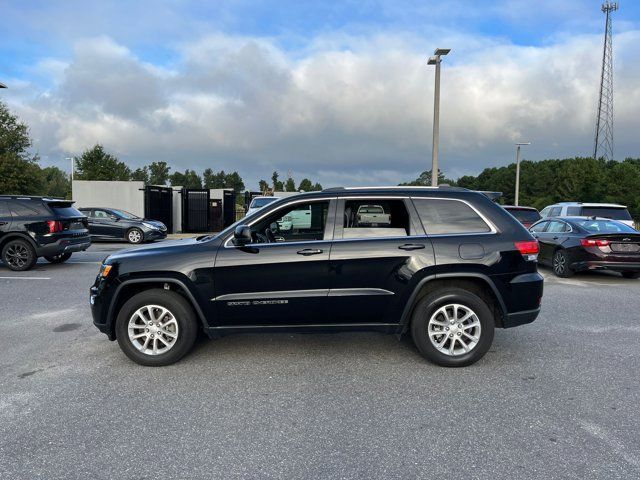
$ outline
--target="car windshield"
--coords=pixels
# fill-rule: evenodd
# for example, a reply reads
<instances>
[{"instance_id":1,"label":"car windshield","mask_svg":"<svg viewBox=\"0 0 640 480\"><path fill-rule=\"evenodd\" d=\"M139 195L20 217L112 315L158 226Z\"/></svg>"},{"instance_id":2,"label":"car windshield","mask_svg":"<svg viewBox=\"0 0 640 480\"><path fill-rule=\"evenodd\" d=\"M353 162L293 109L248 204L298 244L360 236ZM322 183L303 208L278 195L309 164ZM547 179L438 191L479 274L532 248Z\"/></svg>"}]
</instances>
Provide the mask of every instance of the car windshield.
<instances>
[{"instance_id":1,"label":"car windshield","mask_svg":"<svg viewBox=\"0 0 640 480\"><path fill-rule=\"evenodd\" d=\"M276 200L278 198L276 197L268 197L264 198L254 198L250 205L250 208L260 208Z\"/></svg>"},{"instance_id":2,"label":"car windshield","mask_svg":"<svg viewBox=\"0 0 640 480\"><path fill-rule=\"evenodd\" d=\"M114 210L116 209L110 211L117 216L126 219L139 219L141 218L137 216L128 212L120 210Z\"/></svg>"},{"instance_id":3,"label":"car windshield","mask_svg":"<svg viewBox=\"0 0 640 480\"><path fill-rule=\"evenodd\" d=\"M626 208L606 207L600 207L594 206L588 207L584 206L582 209L582 216L592 216L608 218L616 220L633 220L630 214Z\"/></svg>"},{"instance_id":4,"label":"car windshield","mask_svg":"<svg viewBox=\"0 0 640 480\"><path fill-rule=\"evenodd\" d=\"M515 218L521 222L532 223L538 221L541 217L539 213L535 210L527 209L507 209Z\"/></svg>"},{"instance_id":5,"label":"car windshield","mask_svg":"<svg viewBox=\"0 0 640 480\"><path fill-rule=\"evenodd\" d=\"M604 220L584 220L575 222L581 227L592 233L637 233L637 231L631 227L619 222Z\"/></svg>"}]
</instances>

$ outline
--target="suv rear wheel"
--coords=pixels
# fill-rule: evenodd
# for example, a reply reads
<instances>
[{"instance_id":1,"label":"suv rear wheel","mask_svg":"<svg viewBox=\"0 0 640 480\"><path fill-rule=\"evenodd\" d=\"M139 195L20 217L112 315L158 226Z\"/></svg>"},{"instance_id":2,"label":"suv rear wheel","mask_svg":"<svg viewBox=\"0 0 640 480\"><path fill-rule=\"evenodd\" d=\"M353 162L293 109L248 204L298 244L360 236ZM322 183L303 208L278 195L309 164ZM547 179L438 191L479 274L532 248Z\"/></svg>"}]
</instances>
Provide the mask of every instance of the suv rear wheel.
<instances>
[{"instance_id":1,"label":"suv rear wheel","mask_svg":"<svg viewBox=\"0 0 640 480\"><path fill-rule=\"evenodd\" d=\"M466 290L455 288L449 288L430 293L418 302L412 317L411 330L414 342L422 355L427 359L436 364L449 367L460 367L473 364L485 355L493 341L495 321L489 306L478 296Z\"/></svg>"},{"instance_id":2,"label":"suv rear wheel","mask_svg":"<svg viewBox=\"0 0 640 480\"><path fill-rule=\"evenodd\" d=\"M182 296L175 292L162 289L153 289L136 294L123 305L116 320L116 336L120 347L129 358L139 364L149 366L164 366L174 363L184 356L192 347L196 339L198 328L195 314L190 304Z\"/></svg>"},{"instance_id":3,"label":"suv rear wheel","mask_svg":"<svg viewBox=\"0 0 640 480\"><path fill-rule=\"evenodd\" d=\"M2 249L1 253L3 262L13 271L25 271L31 269L37 261L37 256L35 251L31 244L27 241L22 239L15 239L7 242Z\"/></svg>"}]
</instances>

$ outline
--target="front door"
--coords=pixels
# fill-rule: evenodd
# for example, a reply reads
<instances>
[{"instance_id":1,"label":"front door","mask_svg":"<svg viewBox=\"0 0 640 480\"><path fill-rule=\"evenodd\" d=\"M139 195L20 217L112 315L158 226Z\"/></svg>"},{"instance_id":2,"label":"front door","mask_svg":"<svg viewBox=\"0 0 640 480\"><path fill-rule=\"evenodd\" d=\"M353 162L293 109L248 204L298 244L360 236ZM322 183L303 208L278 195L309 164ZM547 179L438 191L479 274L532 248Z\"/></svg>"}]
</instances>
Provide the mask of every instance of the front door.
<instances>
[{"instance_id":1,"label":"front door","mask_svg":"<svg viewBox=\"0 0 640 480\"><path fill-rule=\"evenodd\" d=\"M119 239L124 238L124 231L115 219L116 217L110 212L106 210L94 209L92 217L89 218L91 230L95 235L101 238L117 238Z\"/></svg>"},{"instance_id":2,"label":"front door","mask_svg":"<svg viewBox=\"0 0 640 480\"><path fill-rule=\"evenodd\" d=\"M280 207L277 211L263 215L251 223L253 243L243 246L235 246L232 238L226 239L218 250L214 272L215 295L212 299L218 326L300 325L305 326L326 323L326 307L329 288L328 265L333 233L333 218L335 214L335 199L325 199L310 201L297 201ZM303 226L292 225L290 212L306 208L310 213L310 221ZM284 225L291 228L280 229Z\"/></svg>"},{"instance_id":3,"label":"front door","mask_svg":"<svg viewBox=\"0 0 640 480\"><path fill-rule=\"evenodd\" d=\"M433 248L408 199L396 198L358 197L339 201L334 241L330 258L330 310L327 322L339 324L377 324L398 322L414 275L417 271L434 264ZM377 221L373 223L367 212L376 212Z\"/></svg>"}]
</instances>

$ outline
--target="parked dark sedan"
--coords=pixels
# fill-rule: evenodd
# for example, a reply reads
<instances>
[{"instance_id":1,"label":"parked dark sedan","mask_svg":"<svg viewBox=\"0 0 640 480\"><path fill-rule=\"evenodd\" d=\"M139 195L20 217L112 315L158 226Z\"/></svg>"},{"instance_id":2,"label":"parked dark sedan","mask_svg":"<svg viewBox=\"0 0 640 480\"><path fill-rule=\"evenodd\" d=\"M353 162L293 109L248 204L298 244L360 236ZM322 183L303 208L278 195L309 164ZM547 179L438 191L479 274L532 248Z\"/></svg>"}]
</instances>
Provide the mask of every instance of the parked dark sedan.
<instances>
[{"instance_id":1,"label":"parked dark sedan","mask_svg":"<svg viewBox=\"0 0 640 480\"><path fill-rule=\"evenodd\" d=\"M125 211L111 208L81 208L80 211L87 216L88 220L89 229L92 239L101 240L124 240L134 244L166 238L167 234L167 228L162 222L144 219Z\"/></svg>"},{"instance_id":2,"label":"parked dark sedan","mask_svg":"<svg viewBox=\"0 0 640 480\"><path fill-rule=\"evenodd\" d=\"M589 217L558 217L539 221L530 228L531 233L538 239L540 245L539 262L551 266L558 277L571 277L575 272L587 270L608 270L620 272L625 278L638 278L640 274L640 232L618 221L603 218Z\"/></svg>"}]
</instances>

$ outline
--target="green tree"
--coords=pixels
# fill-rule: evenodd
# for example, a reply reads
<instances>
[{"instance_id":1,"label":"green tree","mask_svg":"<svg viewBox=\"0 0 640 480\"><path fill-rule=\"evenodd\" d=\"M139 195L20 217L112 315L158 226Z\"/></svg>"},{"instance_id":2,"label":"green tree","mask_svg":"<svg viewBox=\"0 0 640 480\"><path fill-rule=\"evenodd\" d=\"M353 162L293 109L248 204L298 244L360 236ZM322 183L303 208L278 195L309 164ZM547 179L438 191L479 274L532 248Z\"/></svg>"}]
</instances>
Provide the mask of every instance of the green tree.
<instances>
[{"instance_id":1,"label":"green tree","mask_svg":"<svg viewBox=\"0 0 640 480\"><path fill-rule=\"evenodd\" d=\"M279 192L283 191L283 182L282 182L278 180L279 176L278 172L274 171L272 175L272 185L273 191L279 191Z\"/></svg>"},{"instance_id":2,"label":"green tree","mask_svg":"<svg viewBox=\"0 0 640 480\"><path fill-rule=\"evenodd\" d=\"M399 184L405 186L431 186L431 178L432 180L431 170L426 170L421 173L418 178L412 181ZM444 184L455 185L455 180L447 179L442 171L438 171L438 184Z\"/></svg>"},{"instance_id":3,"label":"green tree","mask_svg":"<svg viewBox=\"0 0 640 480\"><path fill-rule=\"evenodd\" d=\"M194 189L202 189L202 180L200 176L193 170L186 169L184 173L179 172L177 171L170 175L170 181L172 186L181 186L185 188Z\"/></svg>"},{"instance_id":4,"label":"green tree","mask_svg":"<svg viewBox=\"0 0 640 480\"><path fill-rule=\"evenodd\" d=\"M70 198L71 190L71 185L69 175L57 167L51 166L41 170L42 177L44 185L43 188L43 194L49 196L59 198Z\"/></svg>"},{"instance_id":5,"label":"green tree","mask_svg":"<svg viewBox=\"0 0 640 480\"><path fill-rule=\"evenodd\" d=\"M146 184L144 185L149 184L149 170L147 166L143 166L145 167L137 168L131 175L131 180L144 182Z\"/></svg>"},{"instance_id":6,"label":"green tree","mask_svg":"<svg viewBox=\"0 0 640 480\"><path fill-rule=\"evenodd\" d=\"M322 191L323 189L322 185L320 183L316 182L312 188L313 191Z\"/></svg>"},{"instance_id":7,"label":"green tree","mask_svg":"<svg viewBox=\"0 0 640 480\"><path fill-rule=\"evenodd\" d=\"M127 181L131 179L131 171L127 165L105 151L102 145L97 144L92 148L84 151L80 157L76 157L75 163L76 165L76 173L74 178L80 180L100 180L115 181L113 180Z\"/></svg>"},{"instance_id":8,"label":"green tree","mask_svg":"<svg viewBox=\"0 0 640 480\"><path fill-rule=\"evenodd\" d=\"M308 192L313 190L313 185L312 183L309 179L305 178L301 180L299 185L298 186L298 191L301 191Z\"/></svg>"},{"instance_id":9,"label":"green tree","mask_svg":"<svg viewBox=\"0 0 640 480\"><path fill-rule=\"evenodd\" d=\"M266 181L262 179L260 180L259 181L259 191L262 193L264 193L270 190L270 187L267 181Z\"/></svg>"},{"instance_id":10,"label":"green tree","mask_svg":"<svg viewBox=\"0 0 640 480\"><path fill-rule=\"evenodd\" d=\"M245 185L241 177L236 170L226 176L226 188L232 188L236 192L241 192L245 190Z\"/></svg>"},{"instance_id":11,"label":"green tree","mask_svg":"<svg viewBox=\"0 0 640 480\"><path fill-rule=\"evenodd\" d=\"M38 160L35 158L29 158L27 151L31 146L31 140L29 136L29 128L27 124L19 120L8 108L3 102L0 102L0 156L8 154L12 154L26 160Z\"/></svg>"},{"instance_id":12,"label":"green tree","mask_svg":"<svg viewBox=\"0 0 640 480\"><path fill-rule=\"evenodd\" d=\"M148 166L149 174L149 185L165 185L169 179L169 175L170 168L165 161L159 162L153 162Z\"/></svg>"},{"instance_id":13,"label":"green tree","mask_svg":"<svg viewBox=\"0 0 640 480\"><path fill-rule=\"evenodd\" d=\"M295 192L296 190L295 183L292 177L288 177L288 178L285 183L284 187L286 192Z\"/></svg>"},{"instance_id":14,"label":"green tree","mask_svg":"<svg viewBox=\"0 0 640 480\"><path fill-rule=\"evenodd\" d=\"M212 169L208 168L203 172L204 188L213 189L218 189L227 188L227 176L223 170L216 173L214 173Z\"/></svg>"}]
</instances>

